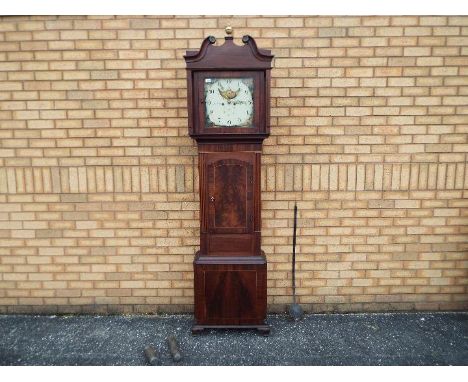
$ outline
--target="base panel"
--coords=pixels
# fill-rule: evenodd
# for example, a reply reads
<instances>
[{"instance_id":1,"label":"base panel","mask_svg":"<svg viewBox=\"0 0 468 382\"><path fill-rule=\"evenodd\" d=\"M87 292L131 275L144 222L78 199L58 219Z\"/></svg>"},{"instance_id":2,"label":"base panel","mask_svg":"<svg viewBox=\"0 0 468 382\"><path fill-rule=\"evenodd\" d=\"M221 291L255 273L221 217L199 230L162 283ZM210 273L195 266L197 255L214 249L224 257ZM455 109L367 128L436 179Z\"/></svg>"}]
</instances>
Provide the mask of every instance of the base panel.
<instances>
[{"instance_id":1,"label":"base panel","mask_svg":"<svg viewBox=\"0 0 468 382\"><path fill-rule=\"evenodd\" d=\"M198 256L194 260L195 322L195 328L207 328L211 327L226 328L265 328L267 293L267 282L266 278L267 264L264 256L224 257Z\"/></svg>"}]
</instances>

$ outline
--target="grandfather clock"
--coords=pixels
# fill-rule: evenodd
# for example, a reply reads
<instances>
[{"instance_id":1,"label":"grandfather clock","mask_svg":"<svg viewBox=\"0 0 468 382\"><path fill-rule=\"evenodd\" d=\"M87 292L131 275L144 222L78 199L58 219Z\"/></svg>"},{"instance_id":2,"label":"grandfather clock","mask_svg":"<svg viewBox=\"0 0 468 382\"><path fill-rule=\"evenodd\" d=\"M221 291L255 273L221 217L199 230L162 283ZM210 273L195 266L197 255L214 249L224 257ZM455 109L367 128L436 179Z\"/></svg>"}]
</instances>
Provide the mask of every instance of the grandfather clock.
<instances>
[{"instance_id":1,"label":"grandfather clock","mask_svg":"<svg viewBox=\"0 0 468 382\"><path fill-rule=\"evenodd\" d=\"M197 141L199 156L200 222L200 250L196 253L194 263L195 322L191 332L196 333L206 328L254 328L268 335L270 326L265 325L267 289L267 261L261 248L260 185L261 157L262 141L269 136L270 76L272 56L268 50L259 49L251 36L243 36L241 46L233 43L232 28L227 27L225 42L217 47L215 37L209 36L203 42L199 51L187 51L185 56L188 86L188 117L189 135Z\"/></svg>"}]
</instances>

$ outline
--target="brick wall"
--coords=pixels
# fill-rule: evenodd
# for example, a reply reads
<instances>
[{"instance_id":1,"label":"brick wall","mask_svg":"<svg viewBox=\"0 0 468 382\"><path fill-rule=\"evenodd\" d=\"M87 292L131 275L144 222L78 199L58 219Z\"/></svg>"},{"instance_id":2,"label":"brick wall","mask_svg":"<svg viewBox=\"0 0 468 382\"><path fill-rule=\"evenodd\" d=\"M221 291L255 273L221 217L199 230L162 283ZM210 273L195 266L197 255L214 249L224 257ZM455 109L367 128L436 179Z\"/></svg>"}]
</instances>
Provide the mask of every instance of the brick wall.
<instances>
[{"instance_id":1,"label":"brick wall","mask_svg":"<svg viewBox=\"0 0 468 382\"><path fill-rule=\"evenodd\" d=\"M275 56L272 78L272 136L265 141L262 172L263 247L269 260L268 300L271 311L282 310L290 301L290 264L293 203L298 200L298 292L305 309L316 311L467 309L467 230L468 17L74 17L34 17L0 17L0 312L128 312L191 311L193 302L192 259L198 245L198 201L197 148L187 134L186 87L184 50L199 48L203 38L211 34L222 38L226 24L232 24L237 41L245 33L253 36L261 48L272 49Z\"/></svg>"}]
</instances>

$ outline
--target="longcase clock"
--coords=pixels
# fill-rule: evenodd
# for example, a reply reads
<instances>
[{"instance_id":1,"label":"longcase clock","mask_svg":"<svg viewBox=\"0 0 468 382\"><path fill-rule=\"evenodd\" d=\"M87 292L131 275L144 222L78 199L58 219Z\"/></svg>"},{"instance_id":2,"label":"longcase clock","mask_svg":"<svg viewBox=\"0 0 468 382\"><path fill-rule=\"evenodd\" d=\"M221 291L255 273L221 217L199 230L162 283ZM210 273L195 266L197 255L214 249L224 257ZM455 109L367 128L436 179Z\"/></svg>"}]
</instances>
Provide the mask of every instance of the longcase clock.
<instances>
[{"instance_id":1,"label":"longcase clock","mask_svg":"<svg viewBox=\"0 0 468 382\"><path fill-rule=\"evenodd\" d=\"M199 154L200 210L200 250L196 253L194 262L195 322L192 331L196 333L206 328L254 328L265 333L269 333L269 326L265 324L267 291L267 262L261 247L261 220L260 179L262 142L269 134L270 75L272 56L268 50L258 49L254 39L248 35L242 38L242 45L235 44L230 29L226 28L227 35L222 45L217 45L215 37L209 36L203 42L199 51L187 51L185 56L188 86L188 117L189 135L197 141Z\"/></svg>"}]
</instances>

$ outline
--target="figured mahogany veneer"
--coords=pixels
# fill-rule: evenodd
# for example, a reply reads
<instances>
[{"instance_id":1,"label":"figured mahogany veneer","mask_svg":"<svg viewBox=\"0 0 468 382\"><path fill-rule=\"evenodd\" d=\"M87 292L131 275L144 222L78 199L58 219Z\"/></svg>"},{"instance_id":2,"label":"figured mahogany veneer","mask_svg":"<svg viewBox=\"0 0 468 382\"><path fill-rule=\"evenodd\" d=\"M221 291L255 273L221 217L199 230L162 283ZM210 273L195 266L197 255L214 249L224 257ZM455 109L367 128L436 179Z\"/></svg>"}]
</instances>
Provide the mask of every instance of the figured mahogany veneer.
<instances>
[{"instance_id":1,"label":"figured mahogany veneer","mask_svg":"<svg viewBox=\"0 0 468 382\"><path fill-rule=\"evenodd\" d=\"M197 302L195 306L195 315L198 326L209 325L228 326L258 325L265 331L264 321L266 313L266 261L264 256L240 257L202 257L198 252L195 261L195 297Z\"/></svg>"},{"instance_id":2,"label":"figured mahogany veneer","mask_svg":"<svg viewBox=\"0 0 468 382\"><path fill-rule=\"evenodd\" d=\"M260 178L262 142L269 134L270 73L272 56L269 51L258 49L254 40L249 36L243 36L243 46L235 45L231 36L226 37L223 45L215 46L216 39L211 36L204 40L199 51L188 51L184 57L187 63L189 135L197 141L199 153L200 211L200 249L194 259L195 316L194 334L206 328L255 328L264 333L269 333L269 326L265 325L267 289L267 262L261 247L261 221ZM244 78L253 78L253 93L254 113L251 127L205 127L204 83L207 78Z\"/></svg>"}]
</instances>

